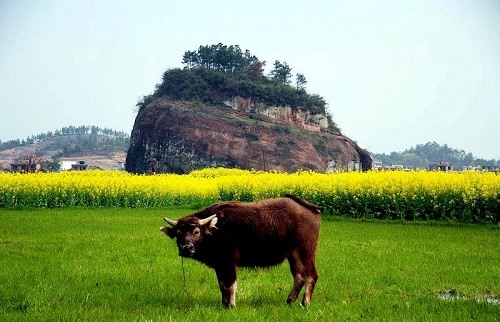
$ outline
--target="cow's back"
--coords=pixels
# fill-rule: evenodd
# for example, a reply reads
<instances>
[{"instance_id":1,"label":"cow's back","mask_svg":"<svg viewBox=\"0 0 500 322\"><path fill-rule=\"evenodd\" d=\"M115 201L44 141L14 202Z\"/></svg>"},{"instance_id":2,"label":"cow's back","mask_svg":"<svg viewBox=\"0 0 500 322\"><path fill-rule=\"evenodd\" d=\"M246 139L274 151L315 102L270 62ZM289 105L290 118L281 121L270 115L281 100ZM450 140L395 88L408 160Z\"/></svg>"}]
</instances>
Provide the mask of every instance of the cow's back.
<instances>
[{"instance_id":1,"label":"cow's back","mask_svg":"<svg viewBox=\"0 0 500 322\"><path fill-rule=\"evenodd\" d=\"M224 237L225 246L231 247L236 253L239 266L268 266L277 265L299 248L311 247L315 249L319 233L320 218L317 214L290 198L289 197L270 199L250 203L236 202L221 203L217 210L219 222L217 226Z\"/></svg>"}]
</instances>

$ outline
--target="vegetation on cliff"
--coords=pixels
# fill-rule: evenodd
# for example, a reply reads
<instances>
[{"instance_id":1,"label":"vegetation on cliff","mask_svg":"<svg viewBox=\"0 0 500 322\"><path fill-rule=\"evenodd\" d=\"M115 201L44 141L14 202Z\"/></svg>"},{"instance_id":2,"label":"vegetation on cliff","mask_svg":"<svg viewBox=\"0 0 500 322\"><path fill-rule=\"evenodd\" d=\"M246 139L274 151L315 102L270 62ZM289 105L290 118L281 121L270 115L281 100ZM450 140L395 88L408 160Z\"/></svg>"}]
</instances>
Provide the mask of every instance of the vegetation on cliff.
<instances>
[{"instance_id":1,"label":"vegetation on cliff","mask_svg":"<svg viewBox=\"0 0 500 322\"><path fill-rule=\"evenodd\" d=\"M326 103L322 96L314 94L308 94L305 88L307 81L303 74L297 73L296 77L295 86L292 86L292 69L287 63L276 60L269 75L264 75L265 61L261 61L247 50L243 52L238 45L228 46L220 44L209 46L200 46L197 51L186 51L182 61L184 68L178 68L168 69L163 75L161 83L157 85L154 93L144 97L137 105L140 111L156 97L166 97L177 100L190 101L197 101L208 104L220 104L227 100L237 96L270 106L289 106L294 110L302 109L312 114L324 114L332 121L326 110Z\"/></svg>"}]
</instances>

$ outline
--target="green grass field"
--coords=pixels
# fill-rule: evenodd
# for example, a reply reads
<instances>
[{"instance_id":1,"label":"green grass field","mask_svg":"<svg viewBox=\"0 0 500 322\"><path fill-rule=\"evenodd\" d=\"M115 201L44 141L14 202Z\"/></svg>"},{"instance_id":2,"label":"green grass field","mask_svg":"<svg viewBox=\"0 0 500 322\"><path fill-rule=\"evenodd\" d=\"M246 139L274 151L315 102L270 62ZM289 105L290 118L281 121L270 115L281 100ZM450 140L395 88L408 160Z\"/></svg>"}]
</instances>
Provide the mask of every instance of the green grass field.
<instances>
[{"instance_id":1,"label":"green grass field","mask_svg":"<svg viewBox=\"0 0 500 322\"><path fill-rule=\"evenodd\" d=\"M311 305L304 310L298 302L290 306L284 303L293 283L287 263L271 269L240 270L236 309L222 308L217 281L213 270L191 260L184 260L186 285L183 281L182 259L177 254L175 243L159 232L163 216L174 218L193 212L189 209L64 208L60 209L0 210L0 321L50 321L54 320L119 321L313 321L377 320L394 321L500 321L500 226L420 222L358 221L336 217L322 222L317 264L320 276ZM457 296L446 300L438 296L444 292Z\"/></svg>"}]
</instances>

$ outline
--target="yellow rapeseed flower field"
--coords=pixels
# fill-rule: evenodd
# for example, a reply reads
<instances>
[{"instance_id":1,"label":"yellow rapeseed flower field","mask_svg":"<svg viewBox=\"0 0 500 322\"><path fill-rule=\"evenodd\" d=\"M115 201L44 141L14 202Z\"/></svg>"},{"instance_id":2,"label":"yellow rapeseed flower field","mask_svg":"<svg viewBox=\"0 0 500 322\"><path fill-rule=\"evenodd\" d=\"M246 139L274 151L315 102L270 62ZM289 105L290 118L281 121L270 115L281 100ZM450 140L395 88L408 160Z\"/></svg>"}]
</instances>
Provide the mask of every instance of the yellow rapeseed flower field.
<instances>
[{"instance_id":1,"label":"yellow rapeseed flower field","mask_svg":"<svg viewBox=\"0 0 500 322\"><path fill-rule=\"evenodd\" d=\"M500 219L500 174L481 172L405 172L401 171L373 172L316 173L309 171L300 171L292 174L284 173L217 168L200 170L185 175L165 174L147 176L115 171L96 171L20 174L0 173L0 208L25 207L59 207L72 206L127 207L203 206L222 200L232 200L249 201L272 197L282 196L289 193L298 195L324 207L324 214L343 215L361 218L441 220L445 219L469 222L483 222L498 223Z\"/></svg>"}]
</instances>

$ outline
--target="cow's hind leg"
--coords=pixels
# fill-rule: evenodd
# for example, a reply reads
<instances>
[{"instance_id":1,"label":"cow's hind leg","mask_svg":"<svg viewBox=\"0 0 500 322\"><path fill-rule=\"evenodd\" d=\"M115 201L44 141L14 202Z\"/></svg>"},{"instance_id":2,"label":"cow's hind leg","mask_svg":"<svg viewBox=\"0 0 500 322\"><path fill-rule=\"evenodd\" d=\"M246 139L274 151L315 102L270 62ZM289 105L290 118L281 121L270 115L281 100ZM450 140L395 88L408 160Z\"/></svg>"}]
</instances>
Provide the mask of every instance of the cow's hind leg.
<instances>
[{"instance_id":1,"label":"cow's hind leg","mask_svg":"<svg viewBox=\"0 0 500 322\"><path fill-rule=\"evenodd\" d=\"M309 260L305 262L305 267L304 271L305 277L305 291L302 303L303 306L307 306L310 302L318 277L318 275L313 258L312 260Z\"/></svg>"},{"instance_id":2,"label":"cow's hind leg","mask_svg":"<svg viewBox=\"0 0 500 322\"><path fill-rule=\"evenodd\" d=\"M293 303L297 298L305 282L303 274L302 275L303 269L303 265L298 252L294 252L288 259L290 266L291 273L294 279L293 287L287 299L287 304Z\"/></svg>"}]
</instances>

